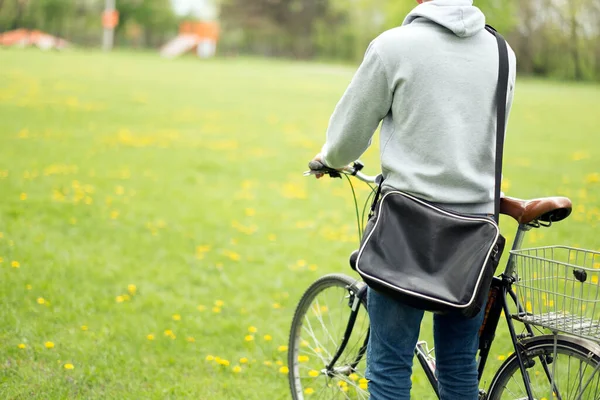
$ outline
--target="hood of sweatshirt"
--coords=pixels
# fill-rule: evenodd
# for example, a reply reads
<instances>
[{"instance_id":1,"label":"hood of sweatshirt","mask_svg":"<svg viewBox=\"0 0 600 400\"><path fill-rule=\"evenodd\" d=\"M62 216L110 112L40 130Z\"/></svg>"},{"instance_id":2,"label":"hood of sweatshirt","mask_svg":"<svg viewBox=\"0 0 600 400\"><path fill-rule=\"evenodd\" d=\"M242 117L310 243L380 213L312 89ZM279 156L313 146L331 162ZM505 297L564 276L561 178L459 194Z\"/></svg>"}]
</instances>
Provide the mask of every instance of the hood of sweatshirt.
<instances>
[{"instance_id":1,"label":"hood of sweatshirt","mask_svg":"<svg viewBox=\"0 0 600 400\"><path fill-rule=\"evenodd\" d=\"M413 9L404 20L403 25L408 25L420 18L426 19L436 23L446 28L459 37L468 37L476 34L485 28L485 17L479 8L475 7L472 0L432 0L434 1L424 2Z\"/></svg>"}]
</instances>

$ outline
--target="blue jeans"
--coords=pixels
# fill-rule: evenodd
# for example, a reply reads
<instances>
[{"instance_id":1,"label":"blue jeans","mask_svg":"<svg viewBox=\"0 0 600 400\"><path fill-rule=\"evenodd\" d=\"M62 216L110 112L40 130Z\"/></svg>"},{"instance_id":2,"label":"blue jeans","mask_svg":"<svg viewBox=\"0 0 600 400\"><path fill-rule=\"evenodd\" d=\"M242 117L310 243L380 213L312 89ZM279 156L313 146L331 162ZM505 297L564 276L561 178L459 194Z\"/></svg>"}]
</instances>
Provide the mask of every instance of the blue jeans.
<instances>
[{"instance_id":1,"label":"blue jeans","mask_svg":"<svg viewBox=\"0 0 600 400\"><path fill-rule=\"evenodd\" d=\"M418 339L424 311L413 308L369 288L368 295L368 309L371 327L367 355L367 370L366 377L369 381L370 400L410 400L412 366L414 351ZM434 334L437 375L441 400L478 400L478 380L476 356L479 342L478 332L483 320L484 310L474 319L467 319L460 314L434 315Z\"/></svg>"}]
</instances>

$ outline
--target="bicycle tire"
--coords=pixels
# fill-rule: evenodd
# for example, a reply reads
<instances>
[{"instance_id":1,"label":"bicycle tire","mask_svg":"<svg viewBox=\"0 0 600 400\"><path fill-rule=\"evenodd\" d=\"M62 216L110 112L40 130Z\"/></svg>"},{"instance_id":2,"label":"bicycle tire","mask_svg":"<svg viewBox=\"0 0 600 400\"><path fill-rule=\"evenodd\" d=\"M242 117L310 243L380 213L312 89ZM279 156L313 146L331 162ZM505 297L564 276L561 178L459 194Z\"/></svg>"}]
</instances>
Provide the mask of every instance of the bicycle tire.
<instances>
[{"instance_id":1,"label":"bicycle tire","mask_svg":"<svg viewBox=\"0 0 600 400\"><path fill-rule=\"evenodd\" d=\"M554 351L555 347L555 335L544 335L531 338L523 342L524 361L533 364L528 366L527 373L531 382L533 394L536 400L545 399L555 399L559 398L563 400L580 399L600 399L600 347L594 343L577 337L558 335L556 339L556 355ZM497 372L490 385L487 400L493 400L524 400L528 399L516 354L512 353L505 361ZM579 384L569 381L572 375L571 366L571 356L580 362L580 369L585 362L585 367L579 375ZM555 376L555 386L560 397L554 397L551 381L546 373L542 360L546 361L550 376ZM566 355L568 359L568 367L557 366L558 363L565 360ZM590 378L590 383L585 387L585 382ZM592 373L591 377L586 376L586 373ZM562 384L566 377L566 385Z\"/></svg>"},{"instance_id":2,"label":"bicycle tire","mask_svg":"<svg viewBox=\"0 0 600 400\"><path fill-rule=\"evenodd\" d=\"M349 287L355 294L363 283L343 274L331 274L322 277L310 285L298 303L291 325L288 347L288 376L293 400L303 400L307 398L355 398L360 399L368 397L364 372L359 368L364 368L366 347L368 336L368 316L366 310L366 297L361 299L359 314L363 318L355 323L350 341L336 365L336 374L329 376L324 371L326 366L339 347L332 336L343 333L350 316ZM313 316L323 324L324 319L318 315L324 308L318 301L319 296L326 292L335 300L340 307L334 310L327 308L328 322L333 323L332 315L336 313L335 318L340 324L332 335L326 328L328 338L326 345L320 342L310 321ZM351 366L355 361L359 369L350 371ZM307 338L302 336L308 332ZM330 303L326 307L332 307ZM361 331L366 329L366 333Z\"/></svg>"}]
</instances>

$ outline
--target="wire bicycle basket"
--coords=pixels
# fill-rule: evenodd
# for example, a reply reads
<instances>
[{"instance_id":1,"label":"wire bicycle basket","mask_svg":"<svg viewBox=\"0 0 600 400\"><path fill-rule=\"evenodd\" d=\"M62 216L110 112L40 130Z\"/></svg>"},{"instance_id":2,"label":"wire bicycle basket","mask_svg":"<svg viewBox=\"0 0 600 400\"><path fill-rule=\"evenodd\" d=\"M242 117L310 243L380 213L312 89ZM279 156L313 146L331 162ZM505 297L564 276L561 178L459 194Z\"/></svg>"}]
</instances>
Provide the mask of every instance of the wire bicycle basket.
<instances>
[{"instance_id":1,"label":"wire bicycle basket","mask_svg":"<svg viewBox=\"0 0 600 400\"><path fill-rule=\"evenodd\" d=\"M600 252L580 249L564 246L549 246L511 251L511 255L514 259L515 288L519 310L515 318L523 322L543 327L556 332L562 332L594 340L600 343Z\"/></svg>"}]
</instances>

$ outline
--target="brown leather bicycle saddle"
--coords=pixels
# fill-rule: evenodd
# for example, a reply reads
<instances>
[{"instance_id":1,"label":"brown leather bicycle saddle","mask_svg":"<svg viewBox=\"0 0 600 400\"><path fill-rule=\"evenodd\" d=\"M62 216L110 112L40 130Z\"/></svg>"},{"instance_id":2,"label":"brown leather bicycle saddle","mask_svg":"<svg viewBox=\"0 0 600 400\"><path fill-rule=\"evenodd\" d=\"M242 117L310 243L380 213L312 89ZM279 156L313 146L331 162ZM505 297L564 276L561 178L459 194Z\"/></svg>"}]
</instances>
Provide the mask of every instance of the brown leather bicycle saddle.
<instances>
[{"instance_id":1,"label":"brown leather bicycle saddle","mask_svg":"<svg viewBox=\"0 0 600 400\"><path fill-rule=\"evenodd\" d=\"M502 197L500 207L500 213L513 217L519 224L527 224L537 220L544 222L557 222L566 218L571 214L572 208L572 204L571 200L565 197L551 197L528 200L524 200L508 197Z\"/></svg>"}]
</instances>

